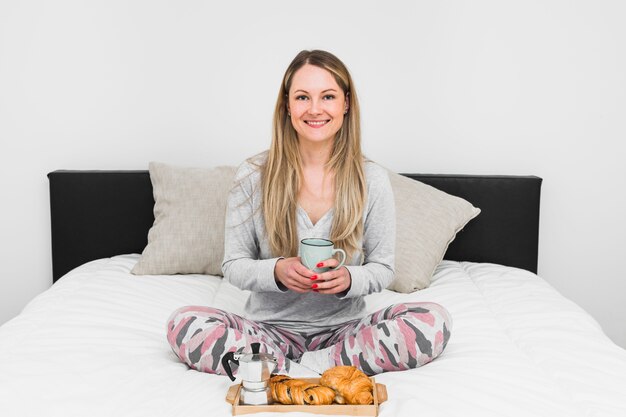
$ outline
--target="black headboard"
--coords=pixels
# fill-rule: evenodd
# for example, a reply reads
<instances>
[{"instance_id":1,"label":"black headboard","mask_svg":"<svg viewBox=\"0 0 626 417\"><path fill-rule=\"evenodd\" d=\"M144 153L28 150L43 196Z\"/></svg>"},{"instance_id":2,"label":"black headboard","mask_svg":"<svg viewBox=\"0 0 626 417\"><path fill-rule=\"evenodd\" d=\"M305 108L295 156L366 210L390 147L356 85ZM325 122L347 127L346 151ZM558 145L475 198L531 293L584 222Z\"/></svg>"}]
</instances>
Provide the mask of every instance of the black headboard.
<instances>
[{"instance_id":1,"label":"black headboard","mask_svg":"<svg viewBox=\"0 0 626 417\"><path fill-rule=\"evenodd\" d=\"M53 281L57 280L72 269L88 261L129 253L141 253L146 245L148 232L154 221L152 186L148 171L74 171L60 170L49 173L51 214ZM403 174L449 193L465 199L481 209L481 214L470 222L457 236L448 249L445 259L496 263L525 269L533 272L537 272L539 217L541 178L534 176L508 176Z\"/></svg>"}]
</instances>

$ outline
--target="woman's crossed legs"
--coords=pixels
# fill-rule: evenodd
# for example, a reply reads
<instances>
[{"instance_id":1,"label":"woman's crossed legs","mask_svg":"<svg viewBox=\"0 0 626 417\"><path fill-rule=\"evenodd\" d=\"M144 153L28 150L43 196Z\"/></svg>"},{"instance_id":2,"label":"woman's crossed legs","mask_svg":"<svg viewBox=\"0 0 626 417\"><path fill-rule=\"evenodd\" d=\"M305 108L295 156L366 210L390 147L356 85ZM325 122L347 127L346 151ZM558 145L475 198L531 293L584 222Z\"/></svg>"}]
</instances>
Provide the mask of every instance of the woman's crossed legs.
<instances>
[{"instance_id":1,"label":"woman's crossed legs","mask_svg":"<svg viewBox=\"0 0 626 417\"><path fill-rule=\"evenodd\" d=\"M307 351L317 351L324 349L328 355L328 366L341 365L353 365L369 375L415 368L430 362L442 353L450 337L451 319L446 309L436 303L397 303L358 320L347 322L335 328L312 334L299 333L266 323L256 322L222 310L209 307L183 307L172 314L167 324L167 338L173 350L180 359L192 368L200 371L225 375L220 359L228 352L251 352L251 343L260 342L262 352L271 353L278 358L278 371L285 372L289 369L286 358L297 360Z\"/></svg>"}]
</instances>

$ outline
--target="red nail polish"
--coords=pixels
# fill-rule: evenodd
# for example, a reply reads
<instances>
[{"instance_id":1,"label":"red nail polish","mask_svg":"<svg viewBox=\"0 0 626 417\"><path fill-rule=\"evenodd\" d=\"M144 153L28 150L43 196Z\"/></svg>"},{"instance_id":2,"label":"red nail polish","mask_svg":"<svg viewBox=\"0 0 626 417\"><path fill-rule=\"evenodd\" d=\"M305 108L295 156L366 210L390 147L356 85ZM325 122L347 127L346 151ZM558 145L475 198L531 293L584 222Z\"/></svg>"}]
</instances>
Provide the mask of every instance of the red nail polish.
<instances>
[{"instance_id":1,"label":"red nail polish","mask_svg":"<svg viewBox=\"0 0 626 417\"><path fill-rule=\"evenodd\" d=\"M317 284L313 284L311 288L314 289L315 289L319 286Z\"/></svg>"},{"instance_id":2,"label":"red nail polish","mask_svg":"<svg viewBox=\"0 0 626 417\"><path fill-rule=\"evenodd\" d=\"M324 263L323 262L319 262L316 266L318 268L320 268L324 266Z\"/></svg>"},{"instance_id":3,"label":"red nail polish","mask_svg":"<svg viewBox=\"0 0 626 417\"><path fill-rule=\"evenodd\" d=\"M319 278L318 277L317 275L314 275L310 277L311 280L315 280Z\"/></svg>"}]
</instances>

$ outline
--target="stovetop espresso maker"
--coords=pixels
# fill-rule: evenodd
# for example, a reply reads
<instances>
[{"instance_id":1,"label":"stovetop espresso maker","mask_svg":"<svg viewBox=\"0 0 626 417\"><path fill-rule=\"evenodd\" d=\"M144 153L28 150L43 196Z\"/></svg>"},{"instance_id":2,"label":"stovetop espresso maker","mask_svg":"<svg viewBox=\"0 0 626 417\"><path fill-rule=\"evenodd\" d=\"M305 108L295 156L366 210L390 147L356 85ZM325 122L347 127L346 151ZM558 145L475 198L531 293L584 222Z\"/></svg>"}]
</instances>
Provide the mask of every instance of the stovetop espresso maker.
<instances>
[{"instance_id":1,"label":"stovetop espresso maker","mask_svg":"<svg viewBox=\"0 0 626 417\"><path fill-rule=\"evenodd\" d=\"M228 352L222 359L222 364L231 380L235 380L230 364L232 362L238 365L238 375L242 380L242 388L240 396L240 403L250 405L264 405L273 403L269 385L269 381L271 374L277 367L277 358L271 354L265 353L259 353L260 349L260 343L251 343L252 353L240 352L242 353Z\"/></svg>"}]
</instances>

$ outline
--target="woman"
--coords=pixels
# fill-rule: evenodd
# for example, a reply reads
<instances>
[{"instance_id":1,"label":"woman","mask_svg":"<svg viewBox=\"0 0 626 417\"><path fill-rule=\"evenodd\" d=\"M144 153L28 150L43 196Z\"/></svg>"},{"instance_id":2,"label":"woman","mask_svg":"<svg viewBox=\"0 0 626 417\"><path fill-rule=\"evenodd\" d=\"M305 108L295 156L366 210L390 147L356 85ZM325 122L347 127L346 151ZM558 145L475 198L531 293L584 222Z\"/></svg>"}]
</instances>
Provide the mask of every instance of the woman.
<instances>
[{"instance_id":1,"label":"woman","mask_svg":"<svg viewBox=\"0 0 626 417\"><path fill-rule=\"evenodd\" d=\"M429 362L442 352L449 338L450 319L446 309L434 303L402 303L365 316L364 295L384 290L393 280L395 229L394 199L386 170L363 157L361 150L359 108L356 92L348 70L340 60L327 51L300 51L285 72L275 109L272 142L269 151L252 158L240 165L228 203L225 241L224 276L234 285L251 293L246 305L246 318L210 307L187 307L177 310L168 321L168 339L175 353L193 369L225 375L220 359L229 351L251 351L250 344L259 341L262 351L276 355L281 372L289 371L289 358L319 373L335 365L354 365L369 375L418 367ZM317 274L304 266L297 255L300 239L309 237L327 238L348 254L345 266ZM338 260L327 259L316 266L337 268Z\"/></svg>"}]
</instances>

